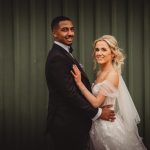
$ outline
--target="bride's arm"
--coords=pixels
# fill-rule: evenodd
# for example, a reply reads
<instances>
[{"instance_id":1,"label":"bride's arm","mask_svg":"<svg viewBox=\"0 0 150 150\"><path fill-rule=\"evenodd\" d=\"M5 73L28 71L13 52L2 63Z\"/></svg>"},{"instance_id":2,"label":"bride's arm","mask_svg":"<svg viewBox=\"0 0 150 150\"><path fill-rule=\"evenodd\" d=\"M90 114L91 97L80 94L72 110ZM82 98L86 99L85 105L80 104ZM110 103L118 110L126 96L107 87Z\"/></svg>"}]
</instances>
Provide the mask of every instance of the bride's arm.
<instances>
[{"instance_id":1,"label":"bride's arm","mask_svg":"<svg viewBox=\"0 0 150 150\"><path fill-rule=\"evenodd\" d=\"M101 94L101 91L99 92L97 96L94 96L85 86L81 80L81 74L79 70L76 65L73 65L73 71L71 71L72 74L75 80L75 81L81 92L91 104L92 106L96 108L100 106L103 102L105 100L105 96Z\"/></svg>"}]
</instances>

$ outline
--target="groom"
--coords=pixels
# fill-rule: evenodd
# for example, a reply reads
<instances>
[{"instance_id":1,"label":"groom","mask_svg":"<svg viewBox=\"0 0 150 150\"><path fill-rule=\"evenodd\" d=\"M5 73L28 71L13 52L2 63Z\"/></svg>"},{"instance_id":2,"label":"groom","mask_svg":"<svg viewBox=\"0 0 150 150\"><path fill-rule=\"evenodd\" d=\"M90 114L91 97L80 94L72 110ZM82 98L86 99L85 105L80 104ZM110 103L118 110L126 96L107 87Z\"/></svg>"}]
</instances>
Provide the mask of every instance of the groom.
<instances>
[{"instance_id":1,"label":"groom","mask_svg":"<svg viewBox=\"0 0 150 150\"><path fill-rule=\"evenodd\" d=\"M77 61L73 57L71 53L72 50L71 47L75 33L73 23L71 19L67 17L63 16L58 16L52 20L51 25L52 32L54 40L54 43L49 53L47 58L45 71L47 84L49 92L48 118L47 121L47 128L52 144L54 150L87 150L87 144L89 136L89 131L92 124L92 120L101 119L107 120L114 119L114 112L109 109L110 106L103 108L93 108L85 99L85 98L77 87L72 76L70 72L73 64L77 65L81 72L83 82L89 90L91 90L91 86L87 77L85 73L82 69ZM52 150L52 146L50 149Z\"/></svg>"}]
</instances>

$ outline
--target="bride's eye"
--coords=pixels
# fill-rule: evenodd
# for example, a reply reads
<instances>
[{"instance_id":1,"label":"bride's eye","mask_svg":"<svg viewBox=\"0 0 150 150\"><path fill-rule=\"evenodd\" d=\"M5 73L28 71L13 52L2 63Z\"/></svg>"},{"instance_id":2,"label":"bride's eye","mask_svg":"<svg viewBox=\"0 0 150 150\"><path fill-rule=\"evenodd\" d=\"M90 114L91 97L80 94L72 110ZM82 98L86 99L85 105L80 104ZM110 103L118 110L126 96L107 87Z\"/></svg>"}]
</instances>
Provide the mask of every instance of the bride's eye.
<instances>
[{"instance_id":1,"label":"bride's eye","mask_svg":"<svg viewBox=\"0 0 150 150\"><path fill-rule=\"evenodd\" d=\"M95 48L96 53L97 52L101 50L99 48Z\"/></svg>"},{"instance_id":2,"label":"bride's eye","mask_svg":"<svg viewBox=\"0 0 150 150\"><path fill-rule=\"evenodd\" d=\"M104 52L108 50L105 48L95 48L96 53L97 52L101 51Z\"/></svg>"},{"instance_id":3,"label":"bride's eye","mask_svg":"<svg viewBox=\"0 0 150 150\"><path fill-rule=\"evenodd\" d=\"M103 51L107 51L107 49L105 48L100 49Z\"/></svg>"}]
</instances>

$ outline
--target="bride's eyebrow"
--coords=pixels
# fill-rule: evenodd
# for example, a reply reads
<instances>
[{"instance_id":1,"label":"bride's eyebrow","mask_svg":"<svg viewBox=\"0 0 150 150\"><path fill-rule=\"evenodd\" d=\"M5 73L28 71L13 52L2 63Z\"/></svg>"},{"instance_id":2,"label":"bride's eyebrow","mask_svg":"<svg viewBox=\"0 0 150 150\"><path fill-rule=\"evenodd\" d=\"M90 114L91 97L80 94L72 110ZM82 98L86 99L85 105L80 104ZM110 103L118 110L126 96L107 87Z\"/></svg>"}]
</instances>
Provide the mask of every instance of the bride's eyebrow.
<instances>
[{"instance_id":1,"label":"bride's eyebrow","mask_svg":"<svg viewBox=\"0 0 150 150\"><path fill-rule=\"evenodd\" d=\"M104 47L101 48L95 48L95 51L101 51L99 50L105 51L108 49Z\"/></svg>"}]
</instances>

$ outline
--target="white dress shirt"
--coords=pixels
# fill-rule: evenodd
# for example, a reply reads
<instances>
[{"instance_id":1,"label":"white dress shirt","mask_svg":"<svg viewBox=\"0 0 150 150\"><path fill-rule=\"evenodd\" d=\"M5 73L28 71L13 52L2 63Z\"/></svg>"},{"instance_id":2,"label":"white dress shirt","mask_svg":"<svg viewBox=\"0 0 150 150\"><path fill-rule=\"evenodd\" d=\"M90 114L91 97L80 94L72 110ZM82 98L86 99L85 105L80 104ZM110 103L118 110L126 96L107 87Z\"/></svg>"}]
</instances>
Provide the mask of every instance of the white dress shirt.
<instances>
[{"instance_id":1,"label":"white dress shirt","mask_svg":"<svg viewBox=\"0 0 150 150\"><path fill-rule=\"evenodd\" d=\"M60 46L64 49L69 53L69 50L70 46L64 44L57 41L54 41L54 43Z\"/></svg>"}]
</instances>

